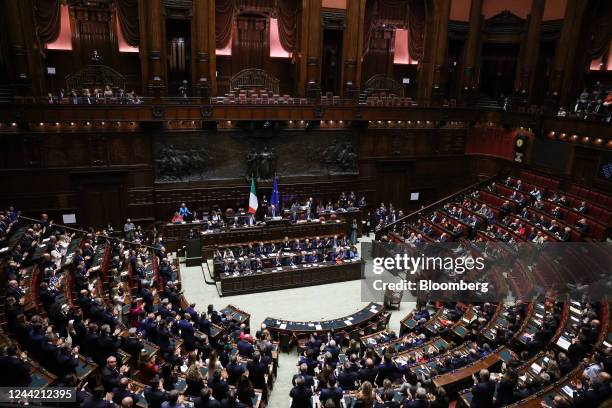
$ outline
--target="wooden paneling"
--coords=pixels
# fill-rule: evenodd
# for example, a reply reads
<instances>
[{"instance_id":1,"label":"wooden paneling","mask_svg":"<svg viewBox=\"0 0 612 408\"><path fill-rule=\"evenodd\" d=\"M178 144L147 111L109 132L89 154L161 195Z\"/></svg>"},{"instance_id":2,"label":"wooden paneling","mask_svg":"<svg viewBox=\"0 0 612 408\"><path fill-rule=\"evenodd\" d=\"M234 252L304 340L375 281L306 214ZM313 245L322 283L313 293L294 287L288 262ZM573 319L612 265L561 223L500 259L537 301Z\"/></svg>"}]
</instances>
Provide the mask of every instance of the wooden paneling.
<instances>
[{"instance_id":1,"label":"wooden paneling","mask_svg":"<svg viewBox=\"0 0 612 408\"><path fill-rule=\"evenodd\" d=\"M341 191L355 191L358 196L364 195L371 208L383 201L405 211L411 210L458 190L479 178L496 174L501 170L526 166L497 158L478 156L465 156L466 129L432 127L425 129L369 129L357 126L350 129L281 130L268 138L256 131L251 135L241 130L211 130L190 132L164 131L161 126L142 124L129 132L85 131L42 133L18 126L16 133L2 133L0 139L0 175L3 181L0 197L1 206L13 205L31 216L46 210L58 220L61 213L76 212L78 222L118 222L118 228L127 216L147 226L155 220L168 220L181 202L187 202L192 209L199 211L227 207L237 208L246 206L249 185L240 169L244 166L246 150L210 148L210 152L218 156L209 165L223 164L226 177L208 177L197 180L178 180L162 183L155 183L156 143L196 145L199 139L217 145L273 146L278 143L279 152L283 157L278 168L280 194L287 199L336 200ZM296 172L307 163L314 168L324 150L335 138L339 142L350 137L358 154L357 172L350 174ZM580 143L575 145L575 152L566 173L555 175L575 180L582 185L610 189L608 183L597 178L597 167L605 150ZM504 114L485 118L489 120L528 123L536 129L569 129L581 135L603 135L610 130L599 123L562 119ZM414 114L470 117L478 112L462 109L444 112L434 109L418 109ZM270 196L271 182L258 182L257 194ZM421 192L419 202L409 202L409 192ZM413 114L412 110L402 109L406 116ZM100 203L100 209L93 208L97 199ZM383 108L371 112L385 112Z\"/></svg>"}]
</instances>

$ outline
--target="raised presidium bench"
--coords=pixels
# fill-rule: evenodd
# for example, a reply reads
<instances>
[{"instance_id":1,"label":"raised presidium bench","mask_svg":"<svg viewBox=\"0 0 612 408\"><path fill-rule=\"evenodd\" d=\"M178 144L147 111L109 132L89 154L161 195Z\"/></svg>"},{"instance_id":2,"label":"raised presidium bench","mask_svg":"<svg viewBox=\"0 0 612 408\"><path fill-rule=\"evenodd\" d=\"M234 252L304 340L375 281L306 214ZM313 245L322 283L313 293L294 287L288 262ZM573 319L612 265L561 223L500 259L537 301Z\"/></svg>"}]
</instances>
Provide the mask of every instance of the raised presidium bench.
<instances>
[{"instance_id":1,"label":"raised presidium bench","mask_svg":"<svg viewBox=\"0 0 612 408\"><path fill-rule=\"evenodd\" d=\"M370 303L362 309L348 316L330 320L318 321L291 321L268 317L263 321L263 325L268 329L272 336L278 340L282 349L287 350L294 344L300 347L303 342L307 341L310 334L324 335L327 334L344 334L352 338L357 339L364 333L369 333L381 330L387 327L390 317L390 313L386 312L382 305L375 303Z\"/></svg>"},{"instance_id":2,"label":"raised presidium bench","mask_svg":"<svg viewBox=\"0 0 612 408\"><path fill-rule=\"evenodd\" d=\"M350 223L338 219L323 222L318 220L292 222L285 219L284 219L250 227L215 229L208 230L208 225L202 222L194 222L178 224L167 223L161 226L161 233L167 246L167 251L175 251L183 245L191 229L199 233L204 258L212 256L212 248L216 245L221 245L260 241L281 240L285 237L298 238L309 236L344 234L349 234Z\"/></svg>"},{"instance_id":3,"label":"raised presidium bench","mask_svg":"<svg viewBox=\"0 0 612 408\"><path fill-rule=\"evenodd\" d=\"M362 259L345 260L342 264L328 262L276 267L234 276L220 276L221 295L226 296L276 290L354 280L362 279L365 263Z\"/></svg>"}]
</instances>

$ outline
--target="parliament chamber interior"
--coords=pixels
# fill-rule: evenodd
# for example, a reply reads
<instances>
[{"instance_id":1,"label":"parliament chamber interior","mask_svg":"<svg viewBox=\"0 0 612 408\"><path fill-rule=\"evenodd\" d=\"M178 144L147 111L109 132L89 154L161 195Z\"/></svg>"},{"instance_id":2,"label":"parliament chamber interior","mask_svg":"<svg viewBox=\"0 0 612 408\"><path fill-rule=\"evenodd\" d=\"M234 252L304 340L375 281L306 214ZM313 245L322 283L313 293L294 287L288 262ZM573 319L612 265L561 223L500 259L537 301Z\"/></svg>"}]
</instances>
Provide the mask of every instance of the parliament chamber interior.
<instances>
[{"instance_id":1,"label":"parliament chamber interior","mask_svg":"<svg viewBox=\"0 0 612 408\"><path fill-rule=\"evenodd\" d=\"M612 407L612 0L3 0L0 4L0 332L0 406L111 408L389 408Z\"/></svg>"}]
</instances>

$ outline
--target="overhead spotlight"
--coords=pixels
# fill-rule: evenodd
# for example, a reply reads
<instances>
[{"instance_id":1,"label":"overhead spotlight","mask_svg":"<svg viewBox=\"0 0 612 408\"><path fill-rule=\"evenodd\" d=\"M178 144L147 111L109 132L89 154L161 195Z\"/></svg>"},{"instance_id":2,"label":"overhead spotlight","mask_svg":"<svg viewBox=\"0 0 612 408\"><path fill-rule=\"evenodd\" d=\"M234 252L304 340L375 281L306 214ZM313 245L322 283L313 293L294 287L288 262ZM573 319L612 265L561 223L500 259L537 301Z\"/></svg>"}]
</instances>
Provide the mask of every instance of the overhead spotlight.
<instances>
[{"instance_id":1,"label":"overhead spotlight","mask_svg":"<svg viewBox=\"0 0 612 408\"><path fill-rule=\"evenodd\" d=\"M343 121L341 120L338 122L341 126L343 123Z\"/></svg>"},{"instance_id":2,"label":"overhead spotlight","mask_svg":"<svg viewBox=\"0 0 612 408\"><path fill-rule=\"evenodd\" d=\"M90 122L88 120L86 123L87 126L90 126Z\"/></svg>"},{"instance_id":3,"label":"overhead spotlight","mask_svg":"<svg viewBox=\"0 0 612 408\"><path fill-rule=\"evenodd\" d=\"M232 123L232 121L228 120L227 123L229 125L233 124Z\"/></svg>"},{"instance_id":4,"label":"overhead spotlight","mask_svg":"<svg viewBox=\"0 0 612 408\"><path fill-rule=\"evenodd\" d=\"M40 126L42 127L43 126L43 122L40 122L39 125Z\"/></svg>"},{"instance_id":5,"label":"overhead spotlight","mask_svg":"<svg viewBox=\"0 0 612 408\"><path fill-rule=\"evenodd\" d=\"M55 126L59 126L59 122L55 122Z\"/></svg>"},{"instance_id":6,"label":"overhead spotlight","mask_svg":"<svg viewBox=\"0 0 612 408\"><path fill-rule=\"evenodd\" d=\"M103 122L102 120L101 125L104 126L105 124L104 120Z\"/></svg>"},{"instance_id":7,"label":"overhead spotlight","mask_svg":"<svg viewBox=\"0 0 612 408\"><path fill-rule=\"evenodd\" d=\"M76 124L74 122L70 122L70 126L74 126Z\"/></svg>"},{"instance_id":8,"label":"overhead spotlight","mask_svg":"<svg viewBox=\"0 0 612 408\"><path fill-rule=\"evenodd\" d=\"M601 138L598 138L593 142L597 145L601 145L603 141Z\"/></svg>"},{"instance_id":9,"label":"overhead spotlight","mask_svg":"<svg viewBox=\"0 0 612 408\"><path fill-rule=\"evenodd\" d=\"M192 121L191 124L194 125L195 125L195 121Z\"/></svg>"},{"instance_id":10,"label":"overhead spotlight","mask_svg":"<svg viewBox=\"0 0 612 408\"><path fill-rule=\"evenodd\" d=\"M584 136L586 137L583 137L582 142L584 143L588 143L590 139L588 136Z\"/></svg>"},{"instance_id":11,"label":"overhead spotlight","mask_svg":"<svg viewBox=\"0 0 612 408\"><path fill-rule=\"evenodd\" d=\"M14 127L16 127L16 123L14 121L11 125Z\"/></svg>"}]
</instances>

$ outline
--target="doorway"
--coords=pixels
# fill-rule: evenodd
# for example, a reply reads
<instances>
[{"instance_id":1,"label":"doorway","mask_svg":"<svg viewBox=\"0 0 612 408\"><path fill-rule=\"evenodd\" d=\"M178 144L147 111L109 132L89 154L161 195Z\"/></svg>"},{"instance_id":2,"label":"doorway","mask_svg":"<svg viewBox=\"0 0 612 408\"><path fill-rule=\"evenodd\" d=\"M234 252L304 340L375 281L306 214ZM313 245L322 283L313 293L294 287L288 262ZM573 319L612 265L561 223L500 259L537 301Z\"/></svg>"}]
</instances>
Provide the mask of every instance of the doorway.
<instances>
[{"instance_id":1,"label":"doorway","mask_svg":"<svg viewBox=\"0 0 612 408\"><path fill-rule=\"evenodd\" d=\"M497 43L484 43L482 47L482 60L480 72L480 88L482 93L486 96L493 99L498 100L502 94L506 96L514 94L514 84L516 73L520 44L516 43L509 44Z\"/></svg>"},{"instance_id":2,"label":"doorway","mask_svg":"<svg viewBox=\"0 0 612 408\"><path fill-rule=\"evenodd\" d=\"M324 29L323 34L323 53L322 64L323 70L321 78L322 93L330 92L334 95L340 95L341 62L343 35L343 31L336 29Z\"/></svg>"}]
</instances>

